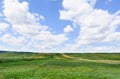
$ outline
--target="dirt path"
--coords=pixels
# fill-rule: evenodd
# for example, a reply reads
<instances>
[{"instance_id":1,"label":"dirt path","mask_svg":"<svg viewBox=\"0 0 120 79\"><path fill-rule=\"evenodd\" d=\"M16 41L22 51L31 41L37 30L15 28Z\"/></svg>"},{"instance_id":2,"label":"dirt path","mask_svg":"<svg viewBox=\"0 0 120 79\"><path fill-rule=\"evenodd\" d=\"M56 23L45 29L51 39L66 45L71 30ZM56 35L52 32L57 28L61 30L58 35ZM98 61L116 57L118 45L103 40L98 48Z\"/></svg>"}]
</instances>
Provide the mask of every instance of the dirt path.
<instances>
[{"instance_id":1,"label":"dirt path","mask_svg":"<svg viewBox=\"0 0 120 79\"><path fill-rule=\"evenodd\" d=\"M113 64L120 64L120 61L118 60L96 60L86 59L80 58L76 58L76 60L79 60L92 62L104 63Z\"/></svg>"},{"instance_id":2,"label":"dirt path","mask_svg":"<svg viewBox=\"0 0 120 79\"><path fill-rule=\"evenodd\" d=\"M84 61L95 62L102 63L115 64L120 64L120 61L118 60L95 60L89 59L79 58L71 56L64 54L62 54L63 57L68 58L74 59L77 60Z\"/></svg>"}]
</instances>

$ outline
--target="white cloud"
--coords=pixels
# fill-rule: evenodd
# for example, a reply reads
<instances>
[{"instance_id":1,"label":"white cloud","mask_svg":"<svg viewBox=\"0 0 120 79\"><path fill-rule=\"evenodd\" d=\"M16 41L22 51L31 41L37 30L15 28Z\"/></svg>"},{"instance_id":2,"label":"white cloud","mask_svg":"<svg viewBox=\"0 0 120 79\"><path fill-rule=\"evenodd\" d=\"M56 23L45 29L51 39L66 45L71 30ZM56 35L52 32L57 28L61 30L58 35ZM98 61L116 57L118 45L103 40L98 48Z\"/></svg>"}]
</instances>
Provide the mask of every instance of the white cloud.
<instances>
[{"instance_id":1,"label":"white cloud","mask_svg":"<svg viewBox=\"0 0 120 79\"><path fill-rule=\"evenodd\" d=\"M39 41L36 43L39 45L34 44L36 45L33 47L38 46L38 49L40 50L44 50L47 49L45 50L50 49L52 50L54 46L54 48L60 47L58 46L62 45L65 41L69 40L68 39L65 34L60 34L56 35L51 33L52 32L46 31L41 31L40 34L35 36L34 39L35 41ZM40 48L40 46L41 46L41 47ZM56 47L56 46L57 46L57 47Z\"/></svg>"},{"instance_id":2,"label":"white cloud","mask_svg":"<svg viewBox=\"0 0 120 79\"><path fill-rule=\"evenodd\" d=\"M74 18L75 20L75 17L81 17L80 21L81 20L84 20L84 17L87 17L84 15L88 15L92 10L93 12L93 7L92 6L88 4L86 0L75 0L77 1L72 0L66 1L68 0L63 0L63 4L62 2L64 9L65 10L60 10L60 19L68 20L72 20L72 22ZM72 4L75 3L75 5Z\"/></svg>"},{"instance_id":3,"label":"white cloud","mask_svg":"<svg viewBox=\"0 0 120 79\"><path fill-rule=\"evenodd\" d=\"M83 52L92 52L90 53L95 52L103 52L104 53L105 52L110 53L110 52L114 53L115 52L119 52L120 51L120 47L110 46L101 46L97 47L91 46L87 46L89 47L85 48Z\"/></svg>"},{"instance_id":4,"label":"white cloud","mask_svg":"<svg viewBox=\"0 0 120 79\"><path fill-rule=\"evenodd\" d=\"M91 45L97 43L102 43L106 42L110 41L109 42L113 41L113 40L118 42L119 44L120 42L119 38L120 32L116 32L116 28L120 25L120 11L117 12L113 14L111 14L107 11L106 10L98 9L94 8L94 6L96 2L96 0L75 0L77 1L72 0L68 1L69 0L63 0L63 3L62 4L64 9L62 10L60 10L60 19L65 20L69 20L74 24L78 25L80 28L79 34L75 41L76 43L77 44L72 44L68 45L68 48L71 48L75 46L75 47L79 48L83 46L84 45L86 46ZM72 4L74 3L75 5ZM72 47L69 47L70 46ZM75 49L76 51L76 48Z\"/></svg>"},{"instance_id":5,"label":"white cloud","mask_svg":"<svg viewBox=\"0 0 120 79\"><path fill-rule=\"evenodd\" d=\"M104 41L107 42L113 42L120 41L120 32L116 32L112 33L107 36Z\"/></svg>"},{"instance_id":6,"label":"white cloud","mask_svg":"<svg viewBox=\"0 0 120 79\"><path fill-rule=\"evenodd\" d=\"M45 17L43 16L39 16L40 20L45 20Z\"/></svg>"},{"instance_id":7,"label":"white cloud","mask_svg":"<svg viewBox=\"0 0 120 79\"><path fill-rule=\"evenodd\" d=\"M90 47L92 48L91 53L92 51L97 52L109 52L107 53L111 52L114 53L115 52L119 52L120 51L120 47L112 46L101 46L99 47Z\"/></svg>"},{"instance_id":8,"label":"white cloud","mask_svg":"<svg viewBox=\"0 0 120 79\"><path fill-rule=\"evenodd\" d=\"M1 22L0 23L0 33L4 32L9 26L7 23Z\"/></svg>"},{"instance_id":9,"label":"white cloud","mask_svg":"<svg viewBox=\"0 0 120 79\"><path fill-rule=\"evenodd\" d=\"M24 46L25 39L22 37L13 37L15 36L8 34L6 34L0 38L0 40L1 40L9 45L14 46L19 46L17 47L21 46Z\"/></svg>"},{"instance_id":10,"label":"white cloud","mask_svg":"<svg viewBox=\"0 0 120 79\"><path fill-rule=\"evenodd\" d=\"M6 50L7 48L2 45L0 45L0 50Z\"/></svg>"},{"instance_id":11,"label":"white cloud","mask_svg":"<svg viewBox=\"0 0 120 79\"><path fill-rule=\"evenodd\" d=\"M20 50L33 51L39 51L58 52L56 51L65 52L88 52L96 52L100 51L102 52L113 51L118 52L120 48L119 49L120 41L120 32L116 32L116 28L120 25L120 11L117 12L113 14L111 14L107 11L100 9L98 9L94 8L95 3L96 5L97 0L63 0L63 2L62 4L64 9L59 11L60 13L60 19L64 20L68 20L75 24L80 27L79 34L75 40L74 41L72 40L73 43L69 44L68 43L66 44L67 41L71 41L68 38L66 33L68 33L74 31L72 27L69 25L64 28L64 33L62 34L55 34L48 30L50 29L49 26L39 24L41 20L45 20L45 17L36 13L31 13L29 10L29 3L25 1L23 2L19 2L19 0L4 0L3 3L3 13L5 18L6 16L6 21L10 23L11 25L11 29L10 29L12 33L9 34L7 33L4 35L0 37L0 40L5 43L11 46L12 47L19 47L16 49ZM112 42L116 42L117 45L115 46L112 45L108 46L95 46L92 44L100 43L104 44L105 43L110 43ZM1 32L5 31L8 27L9 25L5 23L2 24L0 23L1 24L0 31ZM2 48L5 46L1 46L0 48ZM74 3L75 5L72 4ZM13 49L15 48L10 48Z\"/></svg>"},{"instance_id":12,"label":"white cloud","mask_svg":"<svg viewBox=\"0 0 120 79\"><path fill-rule=\"evenodd\" d=\"M73 28L69 25L67 25L64 29L64 33L68 33L73 31Z\"/></svg>"},{"instance_id":13,"label":"white cloud","mask_svg":"<svg viewBox=\"0 0 120 79\"><path fill-rule=\"evenodd\" d=\"M0 39L4 42L10 45L15 47L16 45L19 49L17 50L25 50L26 47L26 50L33 51L47 51L48 49L51 50L57 50L57 46L58 47L62 44L67 40L67 38L65 34L53 34L50 30L49 32L49 27L45 25L41 25L40 22L40 20L44 20L45 18L43 16L36 13L31 13L29 10L29 3L25 1L23 2L19 2L19 0L4 0L3 3L3 8L4 8L3 12L5 16L7 21L11 23L12 27L12 30L10 30L14 33L12 34L7 34L3 35ZM16 35L13 35L14 34Z\"/></svg>"},{"instance_id":14,"label":"white cloud","mask_svg":"<svg viewBox=\"0 0 120 79\"><path fill-rule=\"evenodd\" d=\"M119 54L120 49L120 45L118 46L96 46L88 45L84 47L85 46L79 47L75 44L69 44L67 45L66 46L62 51L66 52L66 50L69 54L69 52L74 53L95 53L99 52L102 53L100 52L106 53L108 53L113 52L111 53L118 52Z\"/></svg>"},{"instance_id":15,"label":"white cloud","mask_svg":"<svg viewBox=\"0 0 120 79\"><path fill-rule=\"evenodd\" d=\"M19 33L23 35L28 35L40 33L38 32L40 31L42 26L37 22L38 20L39 19L35 17L39 16L38 14L34 14L33 12L33 14L29 12L28 2L27 4L27 2L23 2L21 3L17 0L4 0L4 7L3 5L4 9L3 12L6 17L7 20L12 24L12 28Z\"/></svg>"}]
</instances>

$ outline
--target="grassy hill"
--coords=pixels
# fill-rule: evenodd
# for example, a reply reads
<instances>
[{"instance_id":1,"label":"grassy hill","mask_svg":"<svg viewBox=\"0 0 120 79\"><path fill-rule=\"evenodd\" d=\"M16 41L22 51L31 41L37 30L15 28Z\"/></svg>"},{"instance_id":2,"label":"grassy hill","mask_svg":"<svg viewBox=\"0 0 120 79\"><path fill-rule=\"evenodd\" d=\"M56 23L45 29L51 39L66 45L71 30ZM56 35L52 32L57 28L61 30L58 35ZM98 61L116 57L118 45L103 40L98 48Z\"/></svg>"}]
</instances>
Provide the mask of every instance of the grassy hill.
<instances>
[{"instance_id":1,"label":"grassy hill","mask_svg":"<svg viewBox=\"0 0 120 79\"><path fill-rule=\"evenodd\" d=\"M75 54L69 53L61 53L63 54L57 53L32 53L22 52L24 53L16 52L9 52L5 53L0 53L0 79L120 79L120 54L118 53L113 53L107 54L103 53L99 53L88 54L90 53L85 54L81 54L73 53Z\"/></svg>"}]
</instances>

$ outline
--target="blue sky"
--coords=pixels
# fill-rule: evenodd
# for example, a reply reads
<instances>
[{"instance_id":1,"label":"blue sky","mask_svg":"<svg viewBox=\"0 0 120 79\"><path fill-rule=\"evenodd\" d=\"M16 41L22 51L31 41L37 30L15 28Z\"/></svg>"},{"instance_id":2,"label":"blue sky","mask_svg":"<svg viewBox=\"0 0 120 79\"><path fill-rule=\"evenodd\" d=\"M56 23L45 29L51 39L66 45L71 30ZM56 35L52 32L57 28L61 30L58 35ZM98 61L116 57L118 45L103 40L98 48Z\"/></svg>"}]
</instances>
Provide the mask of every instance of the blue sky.
<instances>
[{"instance_id":1,"label":"blue sky","mask_svg":"<svg viewBox=\"0 0 120 79\"><path fill-rule=\"evenodd\" d=\"M62 1L63 0L39 0L35 1L31 0L26 0L27 1L31 4L29 4L30 9L28 9L32 12L38 13L45 17L45 21L41 21L41 24L44 24L50 26L53 30L54 31L56 32L54 33L62 33L63 31L64 26L69 25L67 24L71 24L70 21L63 21L59 19L59 10L62 9L62 3L61 5ZM20 0L23 1L24 1L24 0ZM56 30L58 31L55 31Z\"/></svg>"},{"instance_id":2,"label":"blue sky","mask_svg":"<svg viewBox=\"0 0 120 79\"><path fill-rule=\"evenodd\" d=\"M118 0L68 0L35 0L1 0L0 3L0 50L28 51L43 52L120 52L120 9L119 5L120 1Z\"/></svg>"}]
</instances>

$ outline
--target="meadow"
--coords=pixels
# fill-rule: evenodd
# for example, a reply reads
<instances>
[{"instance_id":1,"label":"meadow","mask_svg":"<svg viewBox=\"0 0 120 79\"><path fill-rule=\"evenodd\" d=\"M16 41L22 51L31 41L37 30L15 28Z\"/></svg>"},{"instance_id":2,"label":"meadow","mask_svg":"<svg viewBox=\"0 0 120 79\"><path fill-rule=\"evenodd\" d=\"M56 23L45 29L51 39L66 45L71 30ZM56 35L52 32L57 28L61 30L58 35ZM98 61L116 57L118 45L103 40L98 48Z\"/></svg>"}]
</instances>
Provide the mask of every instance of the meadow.
<instances>
[{"instance_id":1,"label":"meadow","mask_svg":"<svg viewBox=\"0 0 120 79\"><path fill-rule=\"evenodd\" d=\"M53 53L55 54L49 53L19 53L12 52L8 53L8 52L6 53L0 53L0 79L120 79L120 54L118 53L112 53L108 54L102 53L98 53L88 54L90 53L85 54L81 54L73 53L75 54L69 53Z\"/></svg>"}]
</instances>

